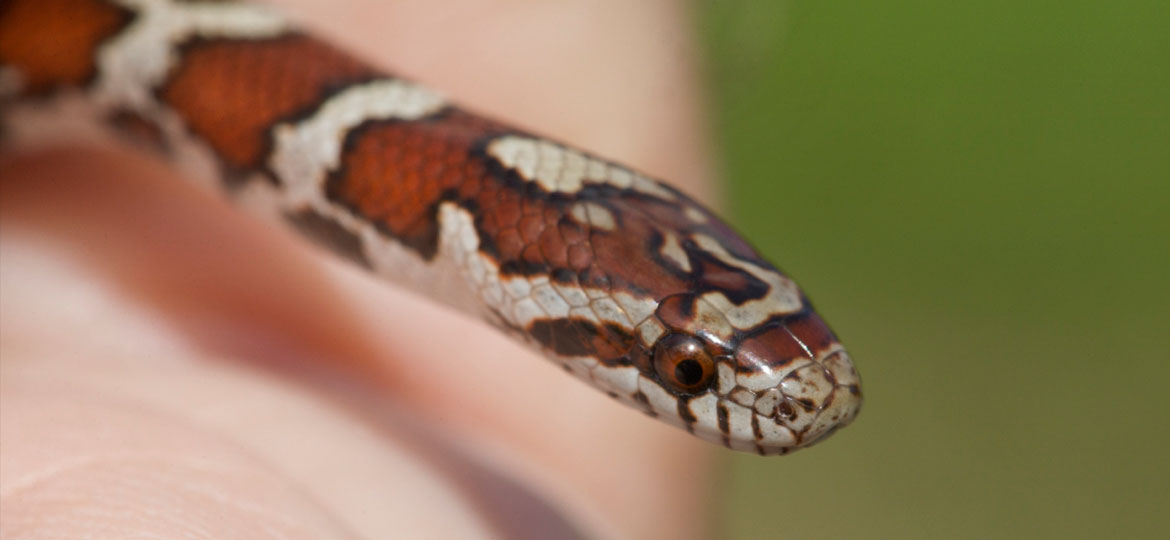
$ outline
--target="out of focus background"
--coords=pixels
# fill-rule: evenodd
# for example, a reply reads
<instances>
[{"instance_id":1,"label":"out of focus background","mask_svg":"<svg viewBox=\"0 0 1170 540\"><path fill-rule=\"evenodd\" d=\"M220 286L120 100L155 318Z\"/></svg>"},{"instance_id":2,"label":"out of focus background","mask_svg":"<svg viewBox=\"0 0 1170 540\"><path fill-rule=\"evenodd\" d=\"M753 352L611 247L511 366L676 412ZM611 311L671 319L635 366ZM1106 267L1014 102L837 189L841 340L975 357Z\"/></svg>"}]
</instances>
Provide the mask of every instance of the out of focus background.
<instances>
[{"instance_id":1,"label":"out of focus background","mask_svg":"<svg viewBox=\"0 0 1170 540\"><path fill-rule=\"evenodd\" d=\"M728 455L721 528L735 538L1165 538L1170 526L1170 5L1162 0L1060 1L902 2L734 0L698 4L725 173L730 182L730 219L803 285L854 355L863 377L866 402L858 421L815 449L776 459Z\"/></svg>"}]
</instances>

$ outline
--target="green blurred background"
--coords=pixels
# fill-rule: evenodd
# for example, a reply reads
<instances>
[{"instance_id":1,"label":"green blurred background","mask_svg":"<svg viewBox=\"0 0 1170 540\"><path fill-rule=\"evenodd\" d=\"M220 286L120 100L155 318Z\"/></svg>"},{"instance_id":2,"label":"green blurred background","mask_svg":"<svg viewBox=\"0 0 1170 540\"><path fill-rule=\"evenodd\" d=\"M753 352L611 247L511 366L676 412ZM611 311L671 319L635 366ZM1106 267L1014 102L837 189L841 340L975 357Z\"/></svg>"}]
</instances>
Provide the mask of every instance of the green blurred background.
<instances>
[{"instance_id":1,"label":"green blurred background","mask_svg":"<svg viewBox=\"0 0 1170 540\"><path fill-rule=\"evenodd\" d=\"M731 218L764 252L799 280L849 347L862 372L867 401L858 421L815 449L778 459L728 454L721 530L735 538L1166 538L1170 531L1170 283L1170 1L777 1L723 0L698 4L730 197Z\"/></svg>"}]
</instances>

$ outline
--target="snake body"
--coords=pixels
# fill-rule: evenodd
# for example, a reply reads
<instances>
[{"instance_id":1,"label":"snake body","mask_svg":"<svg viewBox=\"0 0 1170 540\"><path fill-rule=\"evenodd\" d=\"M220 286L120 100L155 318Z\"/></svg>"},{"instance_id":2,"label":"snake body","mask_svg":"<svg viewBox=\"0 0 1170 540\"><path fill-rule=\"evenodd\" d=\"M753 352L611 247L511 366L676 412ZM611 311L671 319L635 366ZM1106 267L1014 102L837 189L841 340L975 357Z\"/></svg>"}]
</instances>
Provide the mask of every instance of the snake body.
<instances>
[{"instance_id":1,"label":"snake body","mask_svg":"<svg viewBox=\"0 0 1170 540\"><path fill-rule=\"evenodd\" d=\"M3 0L0 4L0 126L5 144L14 147L86 133L106 133L156 151L192 178L211 184L245 207L281 220L375 273L472 314L532 345L565 369L614 398L700 437L739 450L778 455L813 443L852 421L861 406L860 382L849 355L800 290L713 213L670 186L572 147L464 111L427 89L373 67L301 31L267 7L219 0Z\"/></svg>"}]
</instances>

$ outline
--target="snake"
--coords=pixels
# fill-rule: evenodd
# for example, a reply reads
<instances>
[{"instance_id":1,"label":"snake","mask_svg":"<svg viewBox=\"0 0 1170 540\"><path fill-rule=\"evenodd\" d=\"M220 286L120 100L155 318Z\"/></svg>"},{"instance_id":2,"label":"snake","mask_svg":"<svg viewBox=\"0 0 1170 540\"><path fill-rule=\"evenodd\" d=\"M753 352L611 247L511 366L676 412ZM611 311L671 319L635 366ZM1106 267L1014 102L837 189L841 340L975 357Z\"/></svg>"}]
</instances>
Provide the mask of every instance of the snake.
<instances>
[{"instance_id":1,"label":"snake","mask_svg":"<svg viewBox=\"0 0 1170 540\"><path fill-rule=\"evenodd\" d=\"M188 179L215 190L247 210L283 224L376 275L473 316L519 340L610 397L705 440L741 451L774 456L812 445L855 420L863 399L854 361L799 287L713 212L674 187L631 168L456 106L438 93L364 61L303 30L269 6L226 0L1 0L0 5L0 142L13 151L70 139L116 141L162 158Z\"/></svg>"}]
</instances>

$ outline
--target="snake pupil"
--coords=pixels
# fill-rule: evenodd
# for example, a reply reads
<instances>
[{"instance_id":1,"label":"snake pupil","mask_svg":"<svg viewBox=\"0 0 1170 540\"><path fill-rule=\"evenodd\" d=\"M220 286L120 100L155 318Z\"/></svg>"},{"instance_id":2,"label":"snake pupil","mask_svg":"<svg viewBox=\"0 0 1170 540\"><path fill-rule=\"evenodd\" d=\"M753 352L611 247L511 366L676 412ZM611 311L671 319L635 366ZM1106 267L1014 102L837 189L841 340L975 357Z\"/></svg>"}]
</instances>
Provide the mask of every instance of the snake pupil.
<instances>
[{"instance_id":1,"label":"snake pupil","mask_svg":"<svg viewBox=\"0 0 1170 540\"><path fill-rule=\"evenodd\" d=\"M675 368L675 378L684 386L693 386L697 384L701 381L703 374L703 369L699 362L694 359L685 359L677 364Z\"/></svg>"}]
</instances>

